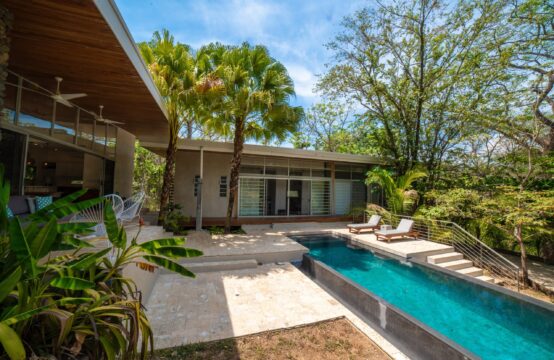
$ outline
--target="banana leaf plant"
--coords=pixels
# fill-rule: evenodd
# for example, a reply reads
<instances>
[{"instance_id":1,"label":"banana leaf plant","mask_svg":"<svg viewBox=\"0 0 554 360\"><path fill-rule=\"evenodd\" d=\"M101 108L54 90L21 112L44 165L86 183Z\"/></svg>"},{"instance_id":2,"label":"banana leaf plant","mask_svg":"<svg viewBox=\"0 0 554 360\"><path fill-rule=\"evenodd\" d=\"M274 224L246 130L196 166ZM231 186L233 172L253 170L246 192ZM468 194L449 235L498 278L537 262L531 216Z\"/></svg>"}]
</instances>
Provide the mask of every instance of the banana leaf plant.
<instances>
[{"instance_id":1,"label":"banana leaf plant","mask_svg":"<svg viewBox=\"0 0 554 360\"><path fill-rule=\"evenodd\" d=\"M52 356L62 359L88 358L101 359L120 359L145 358L153 348L153 335L141 301L141 296L133 280L122 275L123 268L135 265L151 271L156 267L162 267L185 276L194 277L194 274L178 263L180 259L203 255L200 251L184 247L185 240L181 238L159 239L138 243L138 234L128 242L126 230L118 224L113 210L107 203L104 214L108 240L108 247L96 248L83 239L96 223L63 223L62 219L101 202L103 198L81 201L77 201L87 190L83 190L59 200L30 216L23 221L17 217L9 219L7 213L10 189L0 165L0 342L4 351L0 351L0 359L25 359L32 356Z\"/></svg>"}]
</instances>

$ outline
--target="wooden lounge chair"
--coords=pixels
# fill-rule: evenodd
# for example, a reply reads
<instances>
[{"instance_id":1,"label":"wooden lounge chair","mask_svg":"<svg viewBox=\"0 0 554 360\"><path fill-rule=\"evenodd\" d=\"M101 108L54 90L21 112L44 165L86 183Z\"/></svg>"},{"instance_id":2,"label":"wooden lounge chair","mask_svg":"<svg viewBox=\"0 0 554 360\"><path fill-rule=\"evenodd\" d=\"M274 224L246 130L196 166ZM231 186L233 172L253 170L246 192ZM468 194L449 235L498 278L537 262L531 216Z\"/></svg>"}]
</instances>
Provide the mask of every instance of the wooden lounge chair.
<instances>
[{"instance_id":1,"label":"wooden lounge chair","mask_svg":"<svg viewBox=\"0 0 554 360\"><path fill-rule=\"evenodd\" d=\"M363 230L374 230L378 228L381 220L381 216L379 215L372 215L368 221L367 223L353 224L348 224L347 226L349 230L350 233L359 233Z\"/></svg>"},{"instance_id":2,"label":"wooden lounge chair","mask_svg":"<svg viewBox=\"0 0 554 360\"><path fill-rule=\"evenodd\" d=\"M408 237L417 238L419 232L413 230L414 220L402 219L396 229L388 230L379 230L375 231L376 237L377 235L377 240L385 240L389 242L394 239L402 239Z\"/></svg>"}]
</instances>

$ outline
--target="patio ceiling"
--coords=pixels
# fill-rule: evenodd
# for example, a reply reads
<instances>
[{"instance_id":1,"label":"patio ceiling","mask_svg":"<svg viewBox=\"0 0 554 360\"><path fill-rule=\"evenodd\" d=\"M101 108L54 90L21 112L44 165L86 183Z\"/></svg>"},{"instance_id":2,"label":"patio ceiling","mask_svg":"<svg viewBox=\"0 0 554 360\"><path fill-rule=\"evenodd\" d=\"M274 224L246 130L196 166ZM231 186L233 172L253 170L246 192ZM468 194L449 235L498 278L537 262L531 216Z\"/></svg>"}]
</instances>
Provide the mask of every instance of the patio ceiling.
<instances>
[{"instance_id":1,"label":"patio ceiling","mask_svg":"<svg viewBox=\"0 0 554 360\"><path fill-rule=\"evenodd\" d=\"M62 93L76 93L85 92L89 96L73 101L78 105L88 110L97 111L100 104L104 105L104 117L125 123L122 128L134 134L144 141L164 140L168 131L165 113L161 98L135 46L127 28L112 0L60 0L56 1L40 0L5 0L5 4L14 17L9 69L53 91L56 85L54 76L63 76Z\"/></svg>"}]
</instances>

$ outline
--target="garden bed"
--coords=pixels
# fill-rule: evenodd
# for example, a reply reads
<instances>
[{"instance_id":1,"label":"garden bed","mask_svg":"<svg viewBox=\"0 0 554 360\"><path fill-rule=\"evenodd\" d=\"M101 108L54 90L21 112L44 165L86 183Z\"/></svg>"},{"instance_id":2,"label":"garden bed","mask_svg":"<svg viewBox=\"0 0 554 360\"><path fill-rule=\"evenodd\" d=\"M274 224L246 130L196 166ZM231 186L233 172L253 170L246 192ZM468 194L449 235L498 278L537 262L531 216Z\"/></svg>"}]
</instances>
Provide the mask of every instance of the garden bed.
<instances>
[{"instance_id":1,"label":"garden bed","mask_svg":"<svg viewBox=\"0 0 554 360\"><path fill-rule=\"evenodd\" d=\"M154 358L159 360L180 359L184 358L197 360L212 359L239 359L243 360L256 359L354 359L388 360L391 358L355 327L344 317L331 320L293 328L265 332L242 337L189 345L156 351Z\"/></svg>"}]
</instances>

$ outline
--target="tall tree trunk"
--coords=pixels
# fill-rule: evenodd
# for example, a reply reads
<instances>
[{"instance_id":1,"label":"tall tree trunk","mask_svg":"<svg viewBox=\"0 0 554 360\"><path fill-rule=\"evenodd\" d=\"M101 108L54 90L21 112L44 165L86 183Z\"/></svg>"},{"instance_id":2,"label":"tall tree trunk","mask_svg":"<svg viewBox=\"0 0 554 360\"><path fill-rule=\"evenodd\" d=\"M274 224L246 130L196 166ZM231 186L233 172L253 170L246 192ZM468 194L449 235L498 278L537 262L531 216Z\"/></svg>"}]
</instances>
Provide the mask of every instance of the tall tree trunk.
<instances>
[{"instance_id":1,"label":"tall tree trunk","mask_svg":"<svg viewBox=\"0 0 554 360\"><path fill-rule=\"evenodd\" d=\"M514 235L516 238L520 247L521 259L521 265L522 275L521 273L522 280L524 287L530 284L529 275L528 277L527 260L527 256L525 246L523 242L522 231L522 226L517 224L514 230Z\"/></svg>"},{"instance_id":2,"label":"tall tree trunk","mask_svg":"<svg viewBox=\"0 0 554 360\"><path fill-rule=\"evenodd\" d=\"M190 121L186 121L187 137L187 139L192 139L193 128L193 124L192 120L188 120Z\"/></svg>"},{"instance_id":3,"label":"tall tree trunk","mask_svg":"<svg viewBox=\"0 0 554 360\"><path fill-rule=\"evenodd\" d=\"M177 143L178 137L174 130L170 125L169 143L166 152L166 161L163 178L163 181L160 199L160 209L158 219L158 225L163 225L164 220L167 212L167 207L169 203L171 188L174 182L175 170L175 158L177 151Z\"/></svg>"},{"instance_id":4,"label":"tall tree trunk","mask_svg":"<svg viewBox=\"0 0 554 360\"><path fill-rule=\"evenodd\" d=\"M4 100L5 96L6 82L8 74L7 69L8 71L9 56L10 42L9 33L12 27L12 21L13 19L11 14L6 7L0 5L0 112L4 107Z\"/></svg>"},{"instance_id":5,"label":"tall tree trunk","mask_svg":"<svg viewBox=\"0 0 554 360\"><path fill-rule=\"evenodd\" d=\"M417 86L418 88L416 114L415 136L414 145L410 167L411 169L417 163L419 155L421 123L424 99L424 94L425 60L426 55L425 48L426 44L425 23L426 25L427 2L423 0L420 11L421 11L419 22L419 55L418 63L419 61L418 82Z\"/></svg>"},{"instance_id":6,"label":"tall tree trunk","mask_svg":"<svg viewBox=\"0 0 554 360\"><path fill-rule=\"evenodd\" d=\"M233 158L232 158L230 174L230 184L228 204L225 225L225 233L231 233L231 221L234 207L238 192L239 174L244 142L244 123L243 119L237 119L235 123L234 146Z\"/></svg>"}]
</instances>

